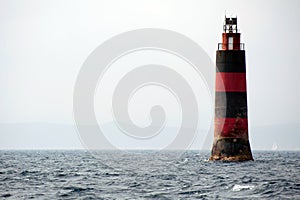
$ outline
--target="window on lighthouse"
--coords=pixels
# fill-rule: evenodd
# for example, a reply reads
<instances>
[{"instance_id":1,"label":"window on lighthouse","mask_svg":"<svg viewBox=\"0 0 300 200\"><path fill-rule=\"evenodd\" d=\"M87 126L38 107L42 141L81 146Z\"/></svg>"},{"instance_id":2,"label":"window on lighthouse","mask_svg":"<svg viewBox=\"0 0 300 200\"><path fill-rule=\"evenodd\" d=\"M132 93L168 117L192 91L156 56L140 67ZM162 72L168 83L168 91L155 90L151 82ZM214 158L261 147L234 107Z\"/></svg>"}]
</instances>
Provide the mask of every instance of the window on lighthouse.
<instances>
[{"instance_id":1,"label":"window on lighthouse","mask_svg":"<svg viewBox=\"0 0 300 200\"><path fill-rule=\"evenodd\" d=\"M233 50L233 37L229 37L228 40L228 48L229 50Z\"/></svg>"}]
</instances>

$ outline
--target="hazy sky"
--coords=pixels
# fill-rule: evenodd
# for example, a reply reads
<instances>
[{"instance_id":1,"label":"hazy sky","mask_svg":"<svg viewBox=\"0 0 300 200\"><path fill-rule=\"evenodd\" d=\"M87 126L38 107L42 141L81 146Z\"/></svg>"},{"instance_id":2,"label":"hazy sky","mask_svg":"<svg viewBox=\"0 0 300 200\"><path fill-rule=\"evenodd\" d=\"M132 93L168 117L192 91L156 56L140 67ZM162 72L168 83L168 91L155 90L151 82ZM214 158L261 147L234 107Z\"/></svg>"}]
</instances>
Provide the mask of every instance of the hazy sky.
<instances>
[{"instance_id":1,"label":"hazy sky","mask_svg":"<svg viewBox=\"0 0 300 200\"><path fill-rule=\"evenodd\" d=\"M73 124L73 91L76 78L81 66L90 53L103 42L113 36L123 32L141 28L159 28L172 30L185 35L198 43L214 61L217 43L221 41L221 37L224 13L238 15L238 26L242 34L242 41L246 44L248 102L250 126L255 127L270 125L289 125L300 124L299 114L300 110L300 68L299 64L300 26L299 1L273 0L224 1L176 0L118 0L83 1L7 0L0 0L0 89L1 93L0 104L0 123L14 123L39 122L65 124ZM10 132L1 132L0 137L5 138L9 137Z\"/></svg>"}]
</instances>

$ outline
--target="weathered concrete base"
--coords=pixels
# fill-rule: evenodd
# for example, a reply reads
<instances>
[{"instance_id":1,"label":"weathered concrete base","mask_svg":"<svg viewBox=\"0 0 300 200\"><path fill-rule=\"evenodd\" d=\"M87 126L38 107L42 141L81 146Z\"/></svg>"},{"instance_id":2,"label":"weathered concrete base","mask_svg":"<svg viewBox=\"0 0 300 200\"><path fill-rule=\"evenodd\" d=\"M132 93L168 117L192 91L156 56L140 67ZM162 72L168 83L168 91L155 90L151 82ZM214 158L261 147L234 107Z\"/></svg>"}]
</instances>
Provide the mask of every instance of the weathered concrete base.
<instances>
[{"instance_id":1,"label":"weathered concrete base","mask_svg":"<svg viewBox=\"0 0 300 200\"><path fill-rule=\"evenodd\" d=\"M246 161L253 160L249 141L247 139L235 138L220 138L214 142L211 154L210 160L232 161Z\"/></svg>"}]
</instances>

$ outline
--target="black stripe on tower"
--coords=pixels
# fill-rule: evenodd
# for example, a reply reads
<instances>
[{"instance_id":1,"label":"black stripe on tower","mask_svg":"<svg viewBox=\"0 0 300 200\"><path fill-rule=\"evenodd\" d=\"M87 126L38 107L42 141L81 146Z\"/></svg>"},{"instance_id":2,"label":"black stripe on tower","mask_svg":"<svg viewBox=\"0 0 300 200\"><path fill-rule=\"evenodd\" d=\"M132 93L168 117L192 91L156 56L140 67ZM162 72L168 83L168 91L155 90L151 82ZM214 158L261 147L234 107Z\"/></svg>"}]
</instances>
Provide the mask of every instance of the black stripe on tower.
<instances>
[{"instance_id":1,"label":"black stripe on tower","mask_svg":"<svg viewBox=\"0 0 300 200\"><path fill-rule=\"evenodd\" d=\"M243 50L235 51L225 50L227 51L218 50L216 54L216 62L217 70L220 72L246 72L245 61L245 51Z\"/></svg>"},{"instance_id":2,"label":"black stripe on tower","mask_svg":"<svg viewBox=\"0 0 300 200\"><path fill-rule=\"evenodd\" d=\"M216 92L215 101L215 117L218 118L234 118L238 117L243 118L247 118L247 93L245 92Z\"/></svg>"}]
</instances>

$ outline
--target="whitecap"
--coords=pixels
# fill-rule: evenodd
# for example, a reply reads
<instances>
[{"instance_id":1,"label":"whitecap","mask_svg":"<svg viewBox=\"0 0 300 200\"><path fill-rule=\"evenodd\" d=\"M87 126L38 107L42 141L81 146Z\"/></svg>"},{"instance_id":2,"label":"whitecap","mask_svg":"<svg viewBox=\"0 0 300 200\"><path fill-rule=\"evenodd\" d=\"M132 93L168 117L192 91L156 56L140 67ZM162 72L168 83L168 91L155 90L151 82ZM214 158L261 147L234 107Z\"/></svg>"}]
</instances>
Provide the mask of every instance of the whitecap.
<instances>
[{"instance_id":1,"label":"whitecap","mask_svg":"<svg viewBox=\"0 0 300 200\"><path fill-rule=\"evenodd\" d=\"M250 189L250 190L254 188L254 186L252 185L234 185L234 188L233 186L232 191L238 191Z\"/></svg>"}]
</instances>

